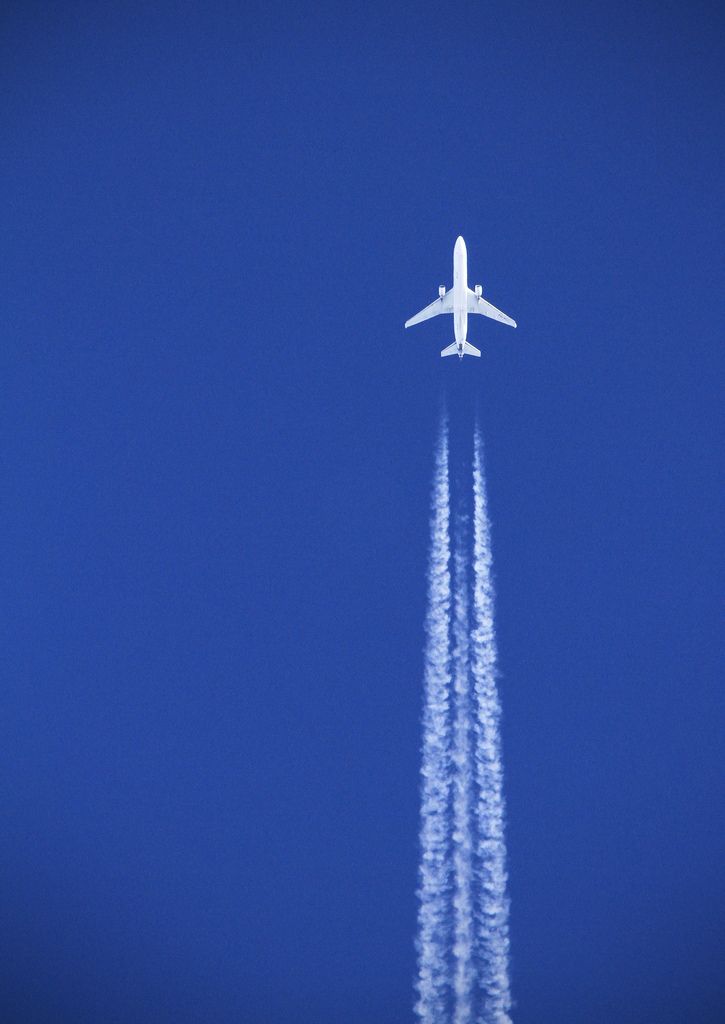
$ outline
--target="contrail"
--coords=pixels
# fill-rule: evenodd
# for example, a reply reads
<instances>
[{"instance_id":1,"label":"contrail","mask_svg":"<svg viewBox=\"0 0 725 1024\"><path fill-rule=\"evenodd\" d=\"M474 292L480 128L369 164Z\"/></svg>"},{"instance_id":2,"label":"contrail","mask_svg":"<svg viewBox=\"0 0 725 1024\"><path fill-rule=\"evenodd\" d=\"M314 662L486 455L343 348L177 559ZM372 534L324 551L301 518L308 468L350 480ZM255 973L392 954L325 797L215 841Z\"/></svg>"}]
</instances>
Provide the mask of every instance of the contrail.
<instances>
[{"instance_id":1,"label":"contrail","mask_svg":"<svg viewBox=\"0 0 725 1024\"><path fill-rule=\"evenodd\" d=\"M471 797L473 785L470 734L471 725L469 645L469 582L464 547L465 522L460 516L457 521L454 566L453 685L455 700L453 722L453 861L454 881L453 904L454 934L454 965L453 986L455 998L453 1024L471 1024L475 974L473 958L474 941L473 898L473 845L471 833Z\"/></svg>"},{"instance_id":2,"label":"contrail","mask_svg":"<svg viewBox=\"0 0 725 1024\"><path fill-rule=\"evenodd\" d=\"M509 939L503 785L493 606L492 561L483 464L483 444L477 426L474 433L472 538L463 513L456 518L452 589L451 576L449 446L446 416L442 417L436 452L432 505L425 662L422 761L418 936L418 969L415 1010L422 1024L510 1024Z\"/></svg>"},{"instance_id":3,"label":"contrail","mask_svg":"<svg viewBox=\"0 0 725 1024\"><path fill-rule=\"evenodd\" d=\"M450 997L450 739L449 735L450 669L449 642L451 594L450 575L448 437L445 415L441 420L435 465L431 525L431 545L428 575L428 606L426 629L422 762L419 890L417 1000L414 1009L423 1024L445 1024Z\"/></svg>"},{"instance_id":4,"label":"contrail","mask_svg":"<svg viewBox=\"0 0 725 1024\"><path fill-rule=\"evenodd\" d=\"M480 432L476 426L474 438L473 490L474 494L472 671L475 706L475 769L478 798L476 813L478 836L476 863L477 867L476 959L479 967L482 1005L480 1024L510 1024L509 935L503 786L500 729L500 706L496 683L496 649L493 613L494 601L490 536L483 466L483 448Z\"/></svg>"}]
</instances>

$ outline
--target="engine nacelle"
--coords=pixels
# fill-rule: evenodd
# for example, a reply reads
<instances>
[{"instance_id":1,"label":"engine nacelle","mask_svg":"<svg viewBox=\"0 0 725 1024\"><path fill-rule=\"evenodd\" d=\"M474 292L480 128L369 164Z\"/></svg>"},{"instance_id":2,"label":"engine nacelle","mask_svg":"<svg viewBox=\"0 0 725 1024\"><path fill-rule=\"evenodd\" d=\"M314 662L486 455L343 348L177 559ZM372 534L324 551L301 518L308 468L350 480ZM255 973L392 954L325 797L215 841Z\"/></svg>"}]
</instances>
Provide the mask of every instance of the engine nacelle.
<instances>
[{"instance_id":1,"label":"engine nacelle","mask_svg":"<svg viewBox=\"0 0 725 1024\"><path fill-rule=\"evenodd\" d=\"M475 287L475 294L477 298L481 298L482 294L482 285L478 284Z\"/></svg>"},{"instance_id":2,"label":"engine nacelle","mask_svg":"<svg viewBox=\"0 0 725 1024\"><path fill-rule=\"evenodd\" d=\"M446 292L446 287L442 285L438 288L439 299L440 297L441 299L445 296Z\"/></svg>"}]
</instances>

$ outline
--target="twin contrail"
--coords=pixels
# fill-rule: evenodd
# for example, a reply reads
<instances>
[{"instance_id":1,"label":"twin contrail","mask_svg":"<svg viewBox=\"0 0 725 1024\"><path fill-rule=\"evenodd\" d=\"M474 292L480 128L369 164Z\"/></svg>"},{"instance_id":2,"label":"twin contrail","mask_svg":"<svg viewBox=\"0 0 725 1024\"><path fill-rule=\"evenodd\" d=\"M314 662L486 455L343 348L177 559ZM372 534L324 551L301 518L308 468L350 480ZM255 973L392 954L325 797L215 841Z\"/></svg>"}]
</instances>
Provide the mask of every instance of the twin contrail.
<instances>
[{"instance_id":1,"label":"twin contrail","mask_svg":"<svg viewBox=\"0 0 725 1024\"><path fill-rule=\"evenodd\" d=\"M508 908L500 730L500 707L497 689L490 536L483 466L483 446L478 428L474 431L472 529L462 501L455 517L451 516L448 427L443 418L436 451L428 585L423 726L418 939L418 967L416 1012L422 1024L510 1024ZM454 529L453 553L450 536L452 521Z\"/></svg>"}]
</instances>

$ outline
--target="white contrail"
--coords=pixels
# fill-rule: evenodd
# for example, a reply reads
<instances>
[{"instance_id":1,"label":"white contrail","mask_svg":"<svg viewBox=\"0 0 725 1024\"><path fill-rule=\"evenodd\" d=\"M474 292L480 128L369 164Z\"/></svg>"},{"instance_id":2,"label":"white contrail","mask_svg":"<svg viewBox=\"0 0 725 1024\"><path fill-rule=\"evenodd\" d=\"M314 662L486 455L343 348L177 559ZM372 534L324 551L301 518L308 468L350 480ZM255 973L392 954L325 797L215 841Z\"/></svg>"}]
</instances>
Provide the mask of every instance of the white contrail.
<instances>
[{"instance_id":1,"label":"white contrail","mask_svg":"<svg viewBox=\"0 0 725 1024\"><path fill-rule=\"evenodd\" d=\"M418 966L416 1012L422 1024L445 1024L450 998L450 739L450 658L449 651L451 584L450 576L448 436L446 419L442 418L436 456L433 494L426 630L422 759L421 774L421 805L418 936Z\"/></svg>"},{"instance_id":2,"label":"white contrail","mask_svg":"<svg viewBox=\"0 0 725 1024\"><path fill-rule=\"evenodd\" d=\"M453 1024L471 1024L472 1020L475 972L473 958L474 942L473 897L473 847L471 831L471 797L473 785L470 742L471 716L470 696L468 572L463 546L464 522L459 518L457 524L454 563L453 686L455 701L453 720L453 863L454 879L453 902L454 936L454 967L453 984L455 1000Z\"/></svg>"},{"instance_id":3,"label":"white contrail","mask_svg":"<svg viewBox=\"0 0 725 1024\"><path fill-rule=\"evenodd\" d=\"M496 681L496 649L493 614L494 604L490 534L484 477L482 443L478 427L474 435L474 575L473 598L472 670L475 705L475 769L478 794L477 819L478 837L476 862L478 879L476 947L482 1002L479 1024L510 1024L509 934L503 787L500 730L500 707Z\"/></svg>"}]
</instances>

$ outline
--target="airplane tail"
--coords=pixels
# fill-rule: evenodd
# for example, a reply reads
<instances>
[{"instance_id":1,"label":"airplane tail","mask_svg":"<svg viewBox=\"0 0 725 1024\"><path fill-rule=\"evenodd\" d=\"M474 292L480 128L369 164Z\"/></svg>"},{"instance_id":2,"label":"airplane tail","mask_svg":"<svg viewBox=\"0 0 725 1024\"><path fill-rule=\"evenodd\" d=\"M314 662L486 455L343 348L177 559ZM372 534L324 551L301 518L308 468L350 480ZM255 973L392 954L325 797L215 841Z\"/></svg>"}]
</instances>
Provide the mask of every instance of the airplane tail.
<instances>
[{"instance_id":1,"label":"airplane tail","mask_svg":"<svg viewBox=\"0 0 725 1024\"><path fill-rule=\"evenodd\" d=\"M480 350L466 341L463 343L461 355L468 355L480 357L481 353ZM459 354L458 350L458 346L455 342L440 352L442 357L444 357Z\"/></svg>"}]
</instances>

